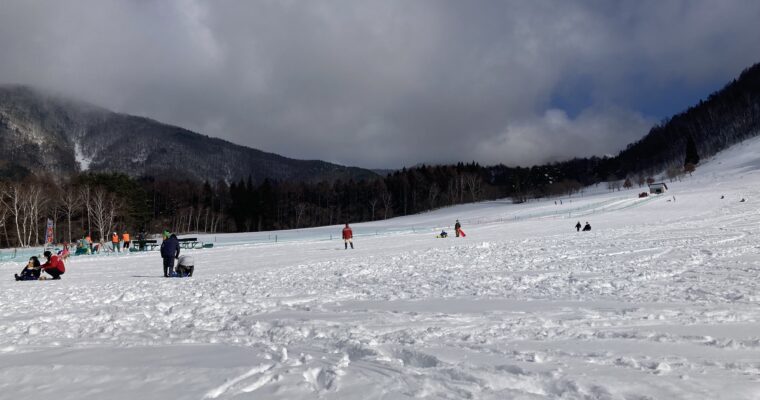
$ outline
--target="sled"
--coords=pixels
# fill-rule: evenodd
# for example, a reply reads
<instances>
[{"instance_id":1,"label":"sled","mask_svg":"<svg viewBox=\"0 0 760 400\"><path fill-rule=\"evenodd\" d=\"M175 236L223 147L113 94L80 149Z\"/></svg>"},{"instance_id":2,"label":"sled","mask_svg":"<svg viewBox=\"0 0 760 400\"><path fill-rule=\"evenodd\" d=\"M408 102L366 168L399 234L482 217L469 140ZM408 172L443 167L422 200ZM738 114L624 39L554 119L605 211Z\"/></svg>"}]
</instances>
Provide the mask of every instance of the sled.
<instances>
[{"instance_id":1,"label":"sled","mask_svg":"<svg viewBox=\"0 0 760 400\"><path fill-rule=\"evenodd\" d=\"M462 237L466 237L466 235L464 231L460 229L459 230L459 235Z\"/></svg>"}]
</instances>

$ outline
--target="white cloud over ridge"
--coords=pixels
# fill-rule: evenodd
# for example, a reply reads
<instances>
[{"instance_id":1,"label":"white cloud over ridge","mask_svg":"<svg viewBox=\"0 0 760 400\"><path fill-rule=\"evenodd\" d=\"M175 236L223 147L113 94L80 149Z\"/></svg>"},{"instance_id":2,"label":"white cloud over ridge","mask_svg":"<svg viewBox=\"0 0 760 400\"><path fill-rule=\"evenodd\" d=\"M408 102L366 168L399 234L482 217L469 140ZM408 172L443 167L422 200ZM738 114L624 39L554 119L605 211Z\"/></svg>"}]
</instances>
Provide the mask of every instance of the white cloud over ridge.
<instances>
[{"instance_id":1,"label":"white cloud over ridge","mask_svg":"<svg viewBox=\"0 0 760 400\"><path fill-rule=\"evenodd\" d=\"M124 112L138 114L264 150L298 158L319 159L367 167L395 167L419 163L469 161L526 165L573 157L616 152L645 134L657 115L641 115L643 106L677 88L704 87L728 81L757 60L760 48L759 2L741 0L718 2L710 0L626 1L356 1L255 1L206 2L187 0L134 2L109 0L68 2L11 0L4 2L0 20L0 82L30 84L55 90Z\"/></svg>"}]
</instances>

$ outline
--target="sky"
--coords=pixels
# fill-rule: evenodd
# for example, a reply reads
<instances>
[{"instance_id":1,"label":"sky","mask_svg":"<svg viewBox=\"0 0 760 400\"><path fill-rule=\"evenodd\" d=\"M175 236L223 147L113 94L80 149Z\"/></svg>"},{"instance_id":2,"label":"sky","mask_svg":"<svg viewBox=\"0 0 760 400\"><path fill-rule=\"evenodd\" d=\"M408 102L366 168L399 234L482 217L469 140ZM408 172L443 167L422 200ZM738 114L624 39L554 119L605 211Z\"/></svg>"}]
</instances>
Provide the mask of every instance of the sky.
<instances>
[{"instance_id":1,"label":"sky","mask_svg":"<svg viewBox=\"0 0 760 400\"><path fill-rule=\"evenodd\" d=\"M423 163L478 162L482 164L531 165L584 156L614 154L645 135L653 125L689 107L738 76L742 70L760 61L760 2L753 0L508 1L408 0L256 0L252 1L142 0L45 1L3 0L0 9L0 83L29 85L80 99L120 112L144 116L236 143L294 158L315 159L368 168L396 168Z\"/></svg>"}]
</instances>

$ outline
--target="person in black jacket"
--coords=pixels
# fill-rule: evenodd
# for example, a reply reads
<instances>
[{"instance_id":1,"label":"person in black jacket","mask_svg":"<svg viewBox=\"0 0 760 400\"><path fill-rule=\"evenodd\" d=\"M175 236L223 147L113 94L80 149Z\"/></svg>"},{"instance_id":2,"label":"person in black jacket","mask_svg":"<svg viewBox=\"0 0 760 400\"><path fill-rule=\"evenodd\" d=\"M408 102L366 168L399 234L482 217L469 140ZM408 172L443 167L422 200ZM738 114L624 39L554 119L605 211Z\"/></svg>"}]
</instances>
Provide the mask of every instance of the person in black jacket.
<instances>
[{"instance_id":1,"label":"person in black jacket","mask_svg":"<svg viewBox=\"0 0 760 400\"><path fill-rule=\"evenodd\" d=\"M163 265L164 277L169 277L169 273L171 273L174 269L174 260L179 257L180 249L178 238L175 234L171 234L168 239L163 240L160 249L161 255L163 259Z\"/></svg>"},{"instance_id":2,"label":"person in black jacket","mask_svg":"<svg viewBox=\"0 0 760 400\"><path fill-rule=\"evenodd\" d=\"M30 280L39 280L41 273L41 266L40 262L36 256L32 256L27 264L22 271L20 275L16 273L14 276L17 281Z\"/></svg>"}]
</instances>

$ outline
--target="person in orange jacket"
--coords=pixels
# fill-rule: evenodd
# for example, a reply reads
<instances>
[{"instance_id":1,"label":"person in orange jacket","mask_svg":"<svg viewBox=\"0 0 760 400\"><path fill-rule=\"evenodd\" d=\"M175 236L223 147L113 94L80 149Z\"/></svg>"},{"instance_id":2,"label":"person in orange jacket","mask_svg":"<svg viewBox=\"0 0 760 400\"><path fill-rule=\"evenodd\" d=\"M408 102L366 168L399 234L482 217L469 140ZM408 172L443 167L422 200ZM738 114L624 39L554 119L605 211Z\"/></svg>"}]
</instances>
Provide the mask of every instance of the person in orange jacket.
<instances>
[{"instance_id":1,"label":"person in orange jacket","mask_svg":"<svg viewBox=\"0 0 760 400\"><path fill-rule=\"evenodd\" d=\"M130 236L128 232L126 231L125 231L122 236L123 244L124 242L123 247L125 251L129 251L128 250L130 246Z\"/></svg>"},{"instance_id":2,"label":"person in orange jacket","mask_svg":"<svg viewBox=\"0 0 760 400\"><path fill-rule=\"evenodd\" d=\"M346 223L344 228L342 231L342 237L344 241L344 248L347 249L349 244L350 244L351 248L354 249L354 244L353 246L352 239L353 235L352 233L352 229L350 228L348 223Z\"/></svg>"},{"instance_id":3,"label":"person in orange jacket","mask_svg":"<svg viewBox=\"0 0 760 400\"><path fill-rule=\"evenodd\" d=\"M115 232L113 232L111 236L111 240L114 253L115 252L120 252L120 248L119 237L117 233Z\"/></svg>"}]
</instances>

